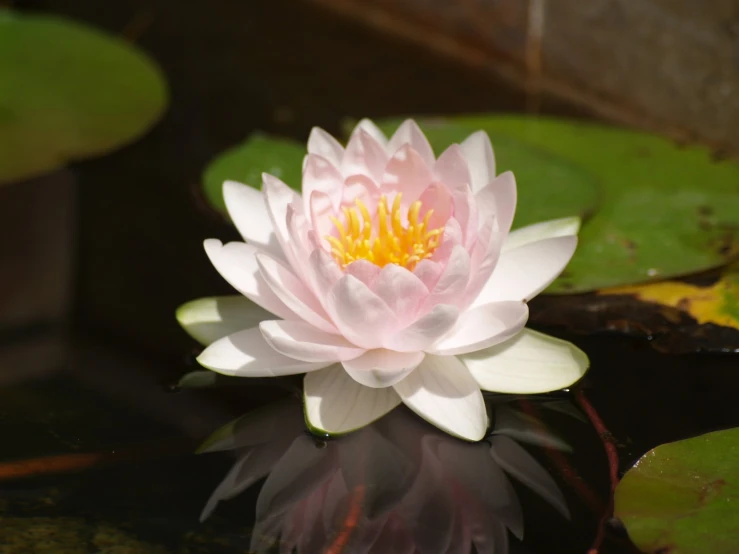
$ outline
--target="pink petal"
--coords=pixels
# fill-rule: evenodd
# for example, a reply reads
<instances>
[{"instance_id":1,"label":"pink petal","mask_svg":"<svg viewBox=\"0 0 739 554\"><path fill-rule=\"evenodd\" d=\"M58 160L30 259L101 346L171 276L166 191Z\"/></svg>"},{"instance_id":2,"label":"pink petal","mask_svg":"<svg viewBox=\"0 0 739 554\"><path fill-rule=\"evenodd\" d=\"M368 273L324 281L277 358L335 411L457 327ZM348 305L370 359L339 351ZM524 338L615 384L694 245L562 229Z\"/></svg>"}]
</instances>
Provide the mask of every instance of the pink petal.
<instances>
[{"instance_id":1,"label":"pink petal","mask_svg":"<svg viewBox=\"0 0 739 554\"><path fill-rule=\"evenodd\" d=\"M463 233L459 224L455 218L451 217L446 223L442 235L441 243L432 255L430 259L443 265L446 264L452 252L456 246L463 244Z\"/></svg>"},{"instance_id":2,"label":"pink petal","mask_svg":"<svg viewBox=\"0 0 739 554\"><path fill-rule=\"evenodd\" d=\"M405 353L384 349L373 349L356 358L343 362L344 368L354 380L363 385L375 388L382 388L391 386L404 378L420 364L424 357L424 352L415 352Z\"/></svg>"},{"instance_id":3,"label":"pink petal","mask_svg":"<svg viewBox=\"0 0 739 554\"><path fill-rule=\"evenodd\" d=\"M478 239L473 247L471 255L471 264L470 279L465 294L465 299L461 307L467 307L479 296L480 292L490 278L495 268L501 252L504 234L494 229L496 226L493 220L488 220L478 235Z\"/></svg>"},{"instance_id":4,"label":"pink petal","mask_svg":"<svg viewBox=\"0 0 739 554\"><path fill-rule=\"evenodd\" d=\"M396 315L399 325L407 325L414 321L419 307L429 294L428 290L421 280L408 270L395 264L389 264L384 266L372 285L371 290L384 301L384 302Z\"/></svg>"},{"instance_id":5,"label":"pink petal","mask_svg":"<svg viewBox=\"0 0 739 554\"><path fill-rule=\"evenodd\" d=\"M328 295L330 291L343 275L335 261L331 255L319 246L315 248L310 255L309 260L309 268L308 277L314 291L324 307L326 307L328 302Z\"/></svg>"},{"instance_id":6,"label":"pink petal","mask_svg":"<svg viewBox=\"0 0 739 554\"><path fill-rule=\"evenodd\" d=\"M278 352L288 357L307 362L334 362L353 359L364 354L365 350L357 347L343 337L323 332L307 323L298 321L264 321L260 323L259 327L267 343Z\"/></svg>"},{"instance_id":7,"label":"pink petal","mask_svg":"<svg viewBox=\"0 0 739 554\"><path fill-rule=\"evenodd\" d=\"M487 185L492 182L496 175L495 160L492 146L488 135L483 131L479 131L469 136L460 146L466 158L471 176L471 187L473 192L477 192Z\"/></svg>"},{"instance_id":8,"label":"pink petal","mask_svg":"<svg viewBox=\"0 0 739 554\"><path fill-rule=\"evenodd\" d=\"M352 131L351 136L362 130L366 132L371 136L386 150L388 139L385 135L370 119L365 118L360 121Z\"/></svg>"},{"instance_id":9,"label":"pink petal","mask_svg":"<svg viewBox=\"0 0 739 554\"><path fill-rule=\"evenodd\" d=\"M344 183L341 204L342 206L355 205L355 201L359 200L369 207L372 199L379 195L379 188L375 181L371 178L365 175L353 175L346 178Z\"/></svg>"},{"instance_id":10,"label":"pink petal","mask_svg":"<svg viewBox=\"0 0 739 554\"><path fill-rule=\"evenodd\" d=\"M338 282L331 291L328 298L328 310L335 324L343 335L356 345L369 349L381 346L384 337L392 333L398 326L396 316L384 302L365 285L361 281L350 275L345 275Z\"/></svg>"},{"instance_id":11,"label":"pink petal","mask_svg":"<svg viewBox=\"0 0 739 554\"><path fill-rule=\"evenodd\" d=\"M509 301L486 304L469 310L461 314L455 326L449 333L427 350L427 352L440 355L457 355L481 350L504 341L520 332L525 325L528 318L528 308L525 303L518 301Z\"/></svg>"},{"instance_id":12,"label":"pink petal","mask_svg":"<svg viewBox=\"0 0 739 554\"><path fill-rule=\"evenodd\" d=\"M289 269L279 262L265 254L256 254L257 260L262 275L276 296L300 318L327 333L337 333L335 326L331 323L327 314L315 296Z\"/></svg>"},{"instance_id":13,"label":"pink petal","mask_svg":"<svg viewBox=\"0 0 739 554\"><path fill-rule=\"evenodd\" d=\"M225 203L231 219L244 240L251 244L269 252L279 257L284 257L280 244L277 239L263 193L255 188L233 181L226 181L223 185L223 194Z\"/></svg>"},{"instance_id":14,"label":"pink petal","mask_svg":"<svg viewBox=\"0 0 739 554\"><path fill-rule=\"evenodd\" d=\"M414 269L413 272L424 284L429 290L432 290L443 272L444 266L437 262L430 259L424 259L419 262Z\"/></svg>"},{"instance_id":15,"label":"pink petal","mask_svg":"<svg viewBox=\"0 0 739 554\"><path fill-rule=\"evenodd\" d=\"M429 210L434 210L429 222L429 229L435 229L441 227L445 224L452 214L453 206L451 194L445 185L438 183L431 183L421 195L419 199L422 205L421 211L419 213L420 217L424 218Z\"/></svg>"},{"instance_id":16,"label":"pink petal","mask_svg":"<svg viewBox=\"0 0 739 554\"><path fill-rule=\"evenodd\" d=\"M365 175L376 181L380 179L388 159L385 149L370 134L361 129L351 136L344 155L341 166L341 172L344 177L348 177L352 175Z\"/></svg>"},{"instance_id":17,"label":"pink petal","mask_svg":"<svg viewBox=\"0 0 739 554\"><path fill-rule=\"evenodd\" d=\"M309 199L309 210L312 226L316 233L322 238L331 234L334 229L334 224L331 217L336 215L332 199L326 194L320 191L313 191Z\"/></svg>"},{"instance_id":18,"label":"pink petal","mask_svg":"<svg viewBox=\"0 0 739 554\"><path fill-rule=\"evenodd\" d=\"M547 287L565 268L574 253L577 243L577 236L562 236L526 244L502 254L491 276L473 303L473 307L497 301L511 300L526 301L530 300Z\"/></svg>"},{"instance_id":19,"label":"pink petal","mask_svg":"<svg viewBox=\"0 0 739 554\"><path fill-rule=\"evenodd\" d=\"M334 165L338 167L343 156L344 149L338 141L331 135L319 127L314 127L311 131L307 145L307 150L309 154L315 154L324 158Z\"/></svg>"},{"instance_id":20,"label":"pink petal","mask_svg":"<svg viewBox=\"0 0 739 554\"><path fill-rule=\"evenodd\" d=\"M426 306L432 306L438 304L449 304L460 305L464 298L464 294L470 279L470 257L466 250L461 245L457 245L452 251L448 261L425 303Z\"/></svg>"},{"instance_id":21,"label":"pink petal","mask_svg":"<svg viewBox=\"0 0 739 554\"><path fill-rule=\"evenodd\" d=\"M320 191L328 196L334 208L338 208L340 204L341 200L343 184L343 178L338 168L333 165L329 160L315 154L309 154L306 159L302 180L302 193L306 214L310 208L309 202L314 191Z\"/></svg>"},{"instance_id":22,"label":"pink petal","mask_svg":"<svg viewBox=\"0 0 739 554\"><path fill-rule=\"evenodd\" d=\"M504 234L509 232L515 214L517 199L517 193L515 177L512 172L506 171L482 189L477 192L475 198L482 219L495 218L498 224L498 229Z\"/></svg>"},{"instance_id":23,"label":"pink petal","mask_svg":"<svg viewBox=\"0 0 739 554\"><path fill-rule=\"evenodd\" d=\"M433 182L433 177L428 165L419 154L409 145L405 145L396 152L387 165L381 179L380 191L388 195L399 192L403 193L403 207L407 210L411 203L418 199L423 192Z\"/></svg>"},{"instance_id":24,"label":"pink petal","mask_svg":"<svg viewBox=\"0 0 739 554\"><path fill-rule=\"evenodd\" d=\"M301 200L299 195L287 185L279 179L269 174L263 173L263 191L270 216L275 232L284 252L287 254L290 250L288 246L289 240L289 231L287 225L287 214L288 206L292 204L295 207L301 205Z\"/></svg>"},{"instance_id":25,"label":"pink petal","mask_svg":"<svg viewBox=\"0 0 739 554\"><path fill-rule=\"evenodd\" d=\"M366 260L358 260L351 263L345 268L344 273L355 277L367 286L371 288L375 280L380 273L381 269L379 266Z\"/></svg>"},{"instance_id":26,"label":"pink petal","mask_svg":"<svg viewBox=\"0 0 739 554\"><path fill-rule=\"evenodd\" d=\"M385 341L384 347L401 352L409 352L425 350L432 344L445 335L453 328L459 315L459 311L456 306L440 304L434 307L431 311L406 328L389 335Z\"/></svg>"},{"instance_id":27,"label":"pink petal","mask_svg":"<svg viewBox=\"0 0 739 554\"><path fill-rule=\"evenodd\" d=\"M216 269L227 282L242 294L266 310L282 318L291 319L296 317L295 313L284 304L274 293L260 273L256 257L259 250L254 246L239 242L233 242L223 245L219 240L209 239L204 242L206 253Z\"/></svg>"},{"instance_id":28,"label":"pink petal","mask_svg":"<svg viewBox=\"0 0 739 554\"><path fill-rule=\"evenodd\" d=\"M477 237L478 225L478 220L477 201L468 185L452 192L454 208L454 217L458 222L462 231L463 243L466 249L470 250Z\"/></svg>"},{"instance_id":29,"label":"pink petal","mask_svg":"<svg viewBox=\"0 0 739 554\"><path fill-rule=\"evenodd\" d=\"M296 210L294 205L289 205L287 213L287 226L290 238L288 244L290 251L288 258L292 271L303 281L310 287L310 280L307 278L309 266L308 258L313 249L312 245L309 238L313 232L310 224L298 204L298 210Z\"/></svg>"},{"instance_id":30,"label":"pink petal","mask_svg":"<svg viewBox=\"0 0 739 554\"><path fill-rule=\"evenodd\" d=\"M460 145L456 144L452 144L441 155L436 162L434 168L436 174L442 183L453 190L471 186L471 176L468 165Z\"/></svg>"},{"instance_id":31,"label":"pink petal","mask_svg":"<svg viewBox=\"0 0 739 554\"><path fill-rule=\"evenodd\" d=\"M387 151L391 156L398 152L404 145L408 145L419 154L428 168L433 167L435 158L431 147L426 137L414 120L408 119L402 123L391 138L388 144Z\"/></svg>"},{"instance_id":32,"label":"pink petal","mask_svg":"<svg viewBox=\"0 0 739 554\"><path fill-rule=\"evenodd\" d=\"M285 356L272 348L265 340L259 328L255 327L250 329L243 330L216 341L205 349L198 358L198 362L205 367L222 374L249 377L271 377L309 372L331 365L325 362L308 363Z\"/></svg>"}]
</instances>

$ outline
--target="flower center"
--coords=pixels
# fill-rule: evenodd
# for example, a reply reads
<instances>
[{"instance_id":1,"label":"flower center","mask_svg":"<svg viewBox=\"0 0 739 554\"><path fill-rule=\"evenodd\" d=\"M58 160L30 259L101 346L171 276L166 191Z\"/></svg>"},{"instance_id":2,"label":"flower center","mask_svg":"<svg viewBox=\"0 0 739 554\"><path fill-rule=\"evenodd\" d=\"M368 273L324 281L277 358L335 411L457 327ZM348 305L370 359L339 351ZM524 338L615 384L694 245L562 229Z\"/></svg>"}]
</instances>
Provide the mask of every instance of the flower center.
<instances>
[{"instance_id":1,"label":"flower center","mask_svg":"<svg viewBox=\"0 0 739 554\"><path fill-rule=\"evenodd\" d=\"M418 262L432 255L439 245L444 227L429 230L429 222L434 210L429 210L419 222L419 215L422 205L420 201L414 202L409 208L407 214L408 225L403 227L401 213L401 194L397 193L390 209L385 195L380 196L374 223L365 204L356 198L354 208L342 207L345 218L345 224L331 216L339 236L325 236L331 245L333 257L343 269L356 260L367 260L381 267L391 263L413 270Z\"/></svg>"}]
</instances>

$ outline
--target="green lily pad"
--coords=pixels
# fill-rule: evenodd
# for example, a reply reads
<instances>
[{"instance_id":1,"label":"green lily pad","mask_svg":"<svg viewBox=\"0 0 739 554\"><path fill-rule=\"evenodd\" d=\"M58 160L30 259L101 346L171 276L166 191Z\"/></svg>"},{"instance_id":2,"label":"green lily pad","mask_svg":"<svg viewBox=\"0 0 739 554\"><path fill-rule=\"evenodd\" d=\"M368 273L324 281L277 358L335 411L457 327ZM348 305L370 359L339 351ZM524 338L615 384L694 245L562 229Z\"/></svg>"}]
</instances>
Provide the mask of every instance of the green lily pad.
<instances>
[{"instance_id":1,"label":"green lily pad","mask_svg":"<svg viewBox=\"0 0 739 554\"><path fill-rule=\"evenodd\" d=\"M138 137L156 121L166 106L167 98L166 85L160 72L153 62L131 44L76 22L58 17L20 14L0 8L0 165L0 183L18 181L58 169L70 161L105 153Z\"/></svg>"},{"instance_id":2,"label":"green lily pad","mask_svg":"<svg viewBox=\"0 0 739 554\"><path fill-rule=\"evenodd\" d=\"M646 454L625 476L617 488L615 498L615 515L623 521L633 542L644 552L668 554L734 554L739 544L739 439L739 428L734 428L660 446Z\"/></svg>"},{"instance_id":3,"label":"green lily pad","mask_svg":"<svg viewBox=\"0 0 739 554\"><path fill-rule=\"evenodd\" d=\"M223 181L234 180L260 189L262 181L261 174L265 172L277 177L296 190L301 191L302 165L306 152L305 145L289 140L256 133L242 143L218 156L206 169L203 176L203 185L206 198L212 207L224 214L226 210L222 194Z\"/></svg>"},{"instance_id":4,"label":"green lily pad","mask_svg":"<svg viewBox=\"0 0 739 554\"><path fill-rule=\"evenodd\" d=\"M600 184L600 200L597 211L582 227L579 247L566 271L547 292L583 292L602 288L675 277L709 269L725 264L739 251L739 165L729 162L715 163L706 150L699 148L681 148L660 137L617 128L574 121L516 116L476 116L460 118L419 120L419 124L428 134L437 149L458 141L474 130L483 129L491 136L501 170L512 169L519 177L522 218L518 224L528 221L529 202L540 201L526 189L540 190L534 181L549 182L546 174L537 174L542 165L539 157L513 157L505 145L513 138L556 159L578 166ZM550 192L577 211L582 199L553 181ZM383 130L392 131L399 121L382 123Z\"/></svg>"}]
</instances>

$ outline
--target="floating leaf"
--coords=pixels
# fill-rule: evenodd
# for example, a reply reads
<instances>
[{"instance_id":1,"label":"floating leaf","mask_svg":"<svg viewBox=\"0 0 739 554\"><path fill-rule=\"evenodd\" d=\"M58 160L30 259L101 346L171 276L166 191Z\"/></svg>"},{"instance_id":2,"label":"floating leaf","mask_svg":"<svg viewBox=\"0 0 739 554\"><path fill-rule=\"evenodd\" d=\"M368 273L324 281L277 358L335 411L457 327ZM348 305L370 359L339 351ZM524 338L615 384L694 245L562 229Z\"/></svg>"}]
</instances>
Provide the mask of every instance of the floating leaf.
<instances>
[{"instance_id":1,"label":"floating leaf","mask_svg":"<svg viewBox=\"0 0 739 554\"><path fill-rule=\"evenodd\" d=\"M562 326L573 332L590 333L614 331L652 339L649 344L660 351L674 353L701 351L728 352L739 352L739 320L737 306L739 299L739 263L725 268L677 280L605 289L596 293L564 296L550 295L536 297L531 304L531 320L534 325Z\"/></svg>"},{"instance_id":2,"label":"floating leaf","mask_svg":"<svg viewBox=\"0 0 739 554\"><path fill-rule=\"evenodd\" d=\"M711 433L694 438L659 446L645 455L625 476L617 488L615 498L615 515L623 521L633 542L646 553L693 554L731 554L736 553L739 537L739 428Z\"/></svg>"},{"instance_id":3,"label":"floating leaf","mask_svg":"<svg viewBox=\"0 0 739 554\"><path fill-rule=\"evenodd\" d=\"M724 265L739 249L739 164L714 162L705 150L698 148L680 148L659 137L627 130L573 121L515 116L474 116L459 118L420 120L421 127L429 134L437 150L462 139L474 130L483 129L491 136L501 170L511 168L519 176L522 214L534 209L527 204L539 202L538 197L526 198L527 187L540 187L549 182L546 172L537 173L540 167L548 167L552 160L575 165L600 184L600 201L595 215L584 223L577 252L567 269L547 292L580 292L689 274ZM579 211L583 197L552 181L550 193L564 203L571 203L573 213ZM516 139L531 147L531 157L512 157L506 149L507 141ZM392 131L399 121L387 121L382 126L386 132ZM548 158L539 158L539 151L547 152Z\"/></svg>"},{"instance_id":4,"label":"floating leaf","mask_svg":"<svg viewBox=\"0 0 739 554\"><path fill-rule=\"evenodd\" d=\"M130 141L143 133L159 117L166 105L166 85L157 67L143 54L130 44L79 23L57 17L19 14L0 8L0 135L0 183L21 180L58 169L70 161L107 152Z\"/></svg>"},{"instance_id":5,"label":"floating leaf","mask_svg":"<svg viewBox=\"0 0 739 554\"><path fill-rule=\"evenodd\" d=\"M294 141L258 134L254 134L241 144L221 154L206 168L203 177L205 195L210 205L220 212L226 212L221 189L225 180L234 180L261 189L263 171L279 178L298 191L301 187L302 162L306 152L305 146Z\"/></svg>"},{"instance_id":6,"label":"floating leaf","mask_svg":"<svg viewBox=\"0 0 739 554\"><path fill-rule=\"evenodd\" d=\"M669 281L606 289L599 292L603 295L630 295L639 300L676 308L689 314L700 324L711 323L718 325L739 329L739 263L734 263L726 268L717 281L707 286L701 286L678 281Z\"/></svg>"}]
</instances>

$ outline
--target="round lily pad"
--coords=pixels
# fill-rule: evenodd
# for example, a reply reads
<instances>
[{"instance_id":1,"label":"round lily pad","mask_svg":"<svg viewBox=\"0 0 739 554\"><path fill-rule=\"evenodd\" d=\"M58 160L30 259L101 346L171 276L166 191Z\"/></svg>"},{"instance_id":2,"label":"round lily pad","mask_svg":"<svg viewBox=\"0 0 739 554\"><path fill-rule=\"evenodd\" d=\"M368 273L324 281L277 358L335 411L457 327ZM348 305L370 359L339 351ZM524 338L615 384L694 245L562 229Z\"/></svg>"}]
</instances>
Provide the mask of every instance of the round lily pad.
<instances>
[{"instance_id":1,"label":"round lily pad","mask_svg":"<svg viewBox=\"0 0 739 554\"><path fill-rule=\"evenodd\" d=\"M576 166L591 175L600 187L600 200L593 216L585 221L580 233L580 243L572 261L548 292L582 292L609 287L657 280L689 274L724 265L739 251L739 165L731 162L715 162L704 148L680 147L660 137L633 131L583 122L520 116L476 116L472 117L426 120L418 122L431 136L444 137L446 143L457 142L462 136L479 129L487 131L491 137L501 169L512 169L519 178L519 190L522 197L520 209L528 210L526 196L528 187L539 187L532 182L543 165L537 152L544 151L550 157ZM532 147L532 158L507 158L506 143L512 138ZM563 189L558 191L560 202L572 204L572 211L576 212L583 201L577 194ZM545 184L548 177L542 173L537 179ZM394 126L398 122L390 122L385 128Z\"/></svg>"},{"instance_id":2,"label":"round lily pad","mask_svg":"<svg viewBox=\"0 0 739 554\"><path fill-rule=\"evenodd\" d=\"M736 553L739 537L739 428L734 428L660 446L649 452L628 472L618 486L615 495L615 515L623 521L633 542L645 553L694 554L731 554Z\"/></svg>"},{"instance_id":3,"label":"round lily pad","mask_svg":"<svg viewBox=\"0 0 739 554\"><path fill-rule=\"evenodd\" d=\"M166 106L167 98L166 84L157 66L132 44L79 23L59 17L23 14L0 8L0 184L28 178L58 169L70 161L105 153L138 137L156 121Z\"/></svg>"},{"instance_id":4,"label":"round lily pad","mask_svg":"<svg viewBox=\"0 0 739 554\"><path fill-rule=\"evenodd\" d=\"M203 176L203 184L205 196L210 205L224 214L226 210L221 189L225 180L234 180L261 189L262 173L268 173L278 178L296 190L301 190L302 163L306 153L305 145L286 139L260 134L253 134L242 143L220 154L206 169Z\"/></svg>"}]
</instances>

